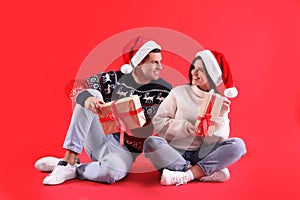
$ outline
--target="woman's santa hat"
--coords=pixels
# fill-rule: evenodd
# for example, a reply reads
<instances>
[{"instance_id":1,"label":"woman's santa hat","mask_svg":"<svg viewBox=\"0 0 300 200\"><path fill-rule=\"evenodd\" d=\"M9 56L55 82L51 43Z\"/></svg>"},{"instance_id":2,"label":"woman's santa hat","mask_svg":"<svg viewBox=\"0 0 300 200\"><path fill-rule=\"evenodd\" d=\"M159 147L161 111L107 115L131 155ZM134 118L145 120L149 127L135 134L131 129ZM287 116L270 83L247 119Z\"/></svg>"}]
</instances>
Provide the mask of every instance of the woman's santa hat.
<instances>
[{"instance_id":1,"label":"woman's santa hat","mask_svg":"<svg viewBox=\"0 0 300 200\"><path fill-rule=\"evenodd\" d=\"M144 38L140 36L138 36L138 37L131 40L123 49L123 57L125 64L121 66L121 69L122 73L127 74L132 72L133 68L134 68L140 64L143 60L152 50L157 49L161 50L161 46L152 40L149 40Z\"/></svg>"},{"instance_id":2,"label":"woman's santa hat","mask_svg":"<svg viewBox=\"0 0 300 200\"><path fill-rule=\"evenodd\" d=\"M204 50L197 53L195 57L200 56L205 65L206 69L212 80L218 88L223 87L225 87L223 92L225 96L229 98L233 98L237 96L238 95L238 91L237 90L234 86L230 68L228 63L225 58L223 54L219 52L211 50Z\"/></svg>"}]
</instances>

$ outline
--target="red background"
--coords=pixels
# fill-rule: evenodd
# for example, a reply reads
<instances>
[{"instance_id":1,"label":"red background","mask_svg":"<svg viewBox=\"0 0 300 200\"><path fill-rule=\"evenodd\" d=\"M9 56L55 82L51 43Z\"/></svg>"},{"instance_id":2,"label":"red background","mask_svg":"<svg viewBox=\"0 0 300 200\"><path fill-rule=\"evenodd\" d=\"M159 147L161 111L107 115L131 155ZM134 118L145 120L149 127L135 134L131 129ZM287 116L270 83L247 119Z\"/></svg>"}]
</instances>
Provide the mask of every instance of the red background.
<instances>
[{"instance_id":1,"label":"red background","mask_svg":"<svg viewBox=\"0 0 300 200\"><path fill-rule=\"evenodd\" d=\"M97 199L102 198L161 199L165 198L176 199L196 198L219 199L268 199L272 198L299 199L300 194L298 187L300 160L300 138L299 133L300 125L299 55L300 38L300 0L260 1L221 0L213 1L192 0L152 1L128 0L122 1L14 1L0 2L1 44L1 132L0 199ZM196 40L205 47L219 50L225 54L231 66L235 83L240 92L239 97L232 102L231 119L231 135L242 137L247 145L248 153L242 160L230 167L232 179L225 184L191 183L178 187L164 187L159 185L159 173L153 172L140 174L131 172L125 180L112 185L100 184L86 181L72 180L58 186L51 187L43 186L42 181L47 174L36 171L32 165L40 156L51 155L62 156L64 152L61 147L72 111L71 103L64 94L64 86L76 76L77 71L84 59L95 46L115 34L139 27L163 27L181 32Z\"/></svg>"}]
</instances>

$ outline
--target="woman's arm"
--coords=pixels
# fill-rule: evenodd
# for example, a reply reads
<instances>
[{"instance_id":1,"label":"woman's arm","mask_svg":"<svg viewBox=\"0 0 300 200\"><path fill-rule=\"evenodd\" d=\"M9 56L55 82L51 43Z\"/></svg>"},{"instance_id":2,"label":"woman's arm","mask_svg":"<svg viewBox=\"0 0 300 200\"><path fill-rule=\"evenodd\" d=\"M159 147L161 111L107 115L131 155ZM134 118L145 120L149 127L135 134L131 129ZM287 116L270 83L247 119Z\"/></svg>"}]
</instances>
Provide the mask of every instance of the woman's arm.
<instances>
[{"instance_id":1,"label":"woman's arm","mask_svg":"<svg viewBox=\"0 0 300 200\"><path fill-rule=\"evenodd\" d=\"M178 106L180 105L177 99L175 93L171 91L167 98L163 101L158 110L152 121L154 125L154 128L157 134L162 137L167 138L165 139L170 140L176 136L176 138L184 138L189 135L194 133L194 125L185 119L183 119L182 115L176 112L178 112Z\"/></svg>"}]
</instances>

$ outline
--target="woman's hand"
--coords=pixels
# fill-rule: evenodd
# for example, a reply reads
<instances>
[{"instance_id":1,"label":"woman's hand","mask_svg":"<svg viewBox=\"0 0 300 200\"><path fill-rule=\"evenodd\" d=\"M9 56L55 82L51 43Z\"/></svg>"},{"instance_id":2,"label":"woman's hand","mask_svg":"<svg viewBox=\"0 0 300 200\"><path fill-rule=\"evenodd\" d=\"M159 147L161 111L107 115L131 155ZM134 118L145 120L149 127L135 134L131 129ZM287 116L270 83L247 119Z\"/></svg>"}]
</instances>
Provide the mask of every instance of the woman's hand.
<instances>
[{"instance_id":1,"label":"woman's hand","mask_svg":"<svg viewBox=\"0 0 300 200\"><path fill-rule=\"evenodd\" d=\"M188 133L193 134L194 134L194 132L196 128L194 125L189 122L188 123L187 125Z\"/></svg>"},{"instance_id":2,"label":"woman's hand","mask_svg":"<svg viewBox=\"0 0 300 200\"><path fill-rule=\"evenodd\" d=\"M220 112L220 116L223 117L225 113L229 111L231 101L230 103L230 99L229 101L226 97L226 100L225 98Z\"/></svg>"},{"instance_id":3,"label":"woman's hand","mask_svg":"<svg viewBox=\"0 0 300 200\"><path fill-rule=\"evenodd\" d=\"M92 112L96 114L101 113L102 106L104 103L101 99L94 97L88 97L85 101L84 106Z\"/></svg>"}]
</instances>

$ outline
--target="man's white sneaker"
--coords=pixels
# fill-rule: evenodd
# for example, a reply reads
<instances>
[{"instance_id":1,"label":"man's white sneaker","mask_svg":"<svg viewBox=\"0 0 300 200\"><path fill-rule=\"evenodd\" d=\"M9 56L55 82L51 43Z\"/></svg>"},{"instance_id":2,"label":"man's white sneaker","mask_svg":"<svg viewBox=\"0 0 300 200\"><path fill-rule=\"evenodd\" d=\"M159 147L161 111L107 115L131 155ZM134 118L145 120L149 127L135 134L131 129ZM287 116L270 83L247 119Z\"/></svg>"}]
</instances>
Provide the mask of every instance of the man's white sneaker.
<instances>
[{"instance_id":1,"label":"man's white sneaker","mask_svg":"<svg viewBox=\"0 0 300 200\"><path fill-rule=\"evenodd\" d=\"M226 168L225 168L221 170L213 173L212 175L206 176L200 178L200 181L207 182L225 182L229 180L230 178L230 173L228 169Z\"/></svg>"},{"instance_id":2,"label":"man's white sneaker","mask_svg":"<svg viewBox=\"0 0 300 200\"><path fill-rule=\"evenodd\" d=\"M44 178L43 183L43 184L48 185L55 185L60 184L67 180L72 179L76 177L76 167L74 164L73 166L68 163L64 161L60 161L58 164L50 174Z\"/></svg>"},{"instance_id":3,"label":"man's white sneaker","mask_svg":"<svg viewBox=\"0 0 300 200\"><path fill-rule=\"evenodd\" d=\"M188 184L186 183L192 179L188 173L187 172L177 171L171 171L167 169L164 169L162 174L160 184L163 185L167 186L168 185L174 185L178 186L182 184Z\"/></svg>"},{"instance_id":4,"label":"man's white sneaker","mask_svg":"<svg viewBox=\"0 0 300 200\"><path fill-rule=\"evenodd\" d=\"M46 156L48 157L44 157L37 160L34 165L37 170L46 172L53 171L53 170L60 160L62 160L62 158L58 158L50 156Z\"/></svg>"}]
</instances>

